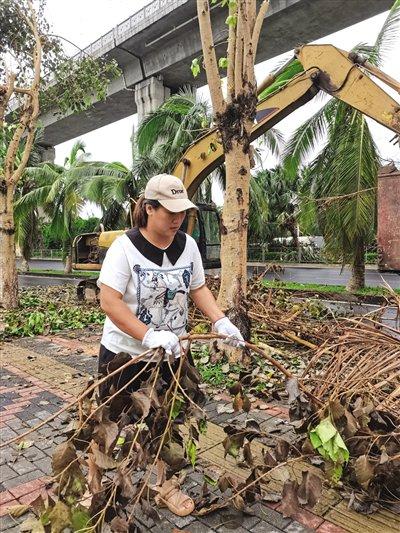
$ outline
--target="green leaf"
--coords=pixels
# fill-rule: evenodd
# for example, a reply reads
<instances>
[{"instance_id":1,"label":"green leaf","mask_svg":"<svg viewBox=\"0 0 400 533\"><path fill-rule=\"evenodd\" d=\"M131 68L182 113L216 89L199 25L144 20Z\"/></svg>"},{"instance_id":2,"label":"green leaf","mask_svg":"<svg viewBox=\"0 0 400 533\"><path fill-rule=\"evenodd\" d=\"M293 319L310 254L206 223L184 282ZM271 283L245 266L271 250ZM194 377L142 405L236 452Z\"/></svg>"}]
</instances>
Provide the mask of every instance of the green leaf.
<instances>
[{"instance_id":1,"label":"green leaf","mask_svg":"<svg viewBox=\"0 0 400 533\"><path fill-rule=\"evenodd\" d=\"M71 518L71 523L74 531L79 531L88 528L90 525L91 518L88 512L84 510L80 509L73 511Z\"/></svg>"},{"instance_id":2,"label":"green leaf","mask_svg":"<svg viewBox=\"0 0 400 533\"><path fill-rule=\"evenodd\" d=\"M228 61L226 57L221 57L218 62L218 66L221 68L226 69L228 65Z\"/></svg>"},{"instance_id":3,"label":"green leaf","mask_svg":"<svg viewBox=\"0 0 400 533\"><path fill-rule=\"evenodd\" d=\"M194 469L196 462L197 450L195 442L191 439L189 439L186 444L186 451L188 458L190 461Z\"/></svg>"},{"instance_id":4,"label":"green leaf","mask_svg":"<svg viewBox=\"0 0 400 533\"><path fill-rule=\"evenodd\" d=\"M205 419L201 419L197 421L198 429L201 434L204 435L207 433L207 420Z\"/></svg>"},{"instance_id":5,"label":"green leaf","mask_svg":"<svg viewBox=\"0 0 400 533\"><path fill-rule=\"evenodd\" d=\"M174 400L171 412L171 419L174 420L175 420L181 411L183 404L184 406L184 401L182 397L178 396L177 395L174 399Z\"/></svg>"},{"instance_id":6,"label":"green leaf","mask_svg":"<svg viewBox=\"0 0 400 533\"><path fill-rule=\"evenodd\" d=\"M324 459L332 461L335 469L339 465L340 467L349 460L349 452L343 440L338 431L331 421L330 417L326 417L313 429L309 433L309 437L312 445L320 454Z\"/></svg>"},{"instance_id":7,"label":"green leaf","mask_svg":"<svg viewBox=\"0 0 400 533\"><path fill-rule=\"evenodd\" d=\"M199 58L195 58L192 60L191 67L191 71L194 78L196 78L199 74L201 69L200 65Z\"/></svg>"},{"instance_id":8,"label":"green leaf","mask_svg":"<svg viewBox=\"0 0 400 533\"><path fill-rule=\"evenodd\" d=\"M205 474L204 475L204 481L208 484L214 487L216 487L218 483L218 480L214 479L209 476Z\"/></svg>"},{"instance_id":9,"label":"green leaf","mask_svg":"<svg viewBox=\"0 0 400 533\"><path fill-rule=\"evenodd\" d=\"M34 443L34 441L29 441L30 440L26 441L21 441L17 446L19 450L23 450L28 448L32 446Z\"/></svg>"},{"instance_id":10,"label":"green leaf","mask_svg":"<svg viewBox=\"0 0 400 533\"><path fill-rule=\"evenodd\" d=\"M226 18L225 23L229 26L236 27L237 21L237 16L235 15L230 15Z\"/></svg>"}]
</instances>

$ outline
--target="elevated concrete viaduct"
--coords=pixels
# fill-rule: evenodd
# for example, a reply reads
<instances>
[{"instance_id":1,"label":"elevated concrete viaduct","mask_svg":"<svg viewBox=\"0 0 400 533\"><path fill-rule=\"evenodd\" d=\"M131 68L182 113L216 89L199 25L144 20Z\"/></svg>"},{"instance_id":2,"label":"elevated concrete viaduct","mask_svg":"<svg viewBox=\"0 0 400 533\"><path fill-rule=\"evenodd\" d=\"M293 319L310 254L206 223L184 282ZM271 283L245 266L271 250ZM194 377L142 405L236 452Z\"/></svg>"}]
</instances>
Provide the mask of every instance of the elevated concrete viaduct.
<instances>
[{"instance_id":1,"label":"elevated concrete viaduct","mask_svg":"<svg viewBox=\"0 0 400 533\"><path fill-rule=\"evenodd\" d=\"M44 132L42 144L48 148L138 112L140 117L161 104L167 95L185 84L201 86L207 83L204 72L194 81L190 69L192 58L202 55L195 0L155 0L90 45L84 52L98 56L104 56L117 61L123 72L121 77L111 82L106 101L96 103L86 112L61 118L50 112L43 116ZM309 42L373 16L390 8L393 0L271 0L271 6L264 23L257 52L257 62L263 61L289 50L302 43ZM219 54L223 55L226 46L223 42L227 39L226 10L213 6L212 11L213 31Z\"/></svg>"}]
</instances>

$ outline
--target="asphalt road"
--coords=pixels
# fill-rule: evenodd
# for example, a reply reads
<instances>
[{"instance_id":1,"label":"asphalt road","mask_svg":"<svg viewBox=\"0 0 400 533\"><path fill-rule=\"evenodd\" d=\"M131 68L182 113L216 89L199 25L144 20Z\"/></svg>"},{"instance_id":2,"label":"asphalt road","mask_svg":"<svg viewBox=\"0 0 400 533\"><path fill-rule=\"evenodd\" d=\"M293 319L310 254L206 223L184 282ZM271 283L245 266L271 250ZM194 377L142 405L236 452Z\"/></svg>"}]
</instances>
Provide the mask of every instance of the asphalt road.
<instances>
[{"instance_id":1,"label":"asphalt road","mask_svg":"<svg viewBox=\"0 0 400 533\"><path fill-rule=\"evenodd\" d=\"M344 269L342 273L340 267L302 267L285 267L283 273L273 274L275 273L267 273L265 278L271 280L277 279L284 281L289 281L301 283L310 283L330 285L346 285L350 277L350 270ZM393 288L400 288L400 275L395 273L381 273L376 270L366 270L366 286L375 287L385 285L385 281Z\"/></svg>"},{"instance_id":2,"label":"asphalt road","mask_svg":"<svg viewBox=\"0 0 400 533\"><path fill-rule=\"evenodd\" d=\"M265 278L271 280L276 279L284 281L290 281L302 283L311 283L333 285L346 285L350 276L350 272L347 268L341 272L340 267L289 266L284 268L284 273L267 273ZM393 288L400 288L400 275L395 273L381 273L376 270L367 269L366 274L366 285L371 287L380 286L384 286L385 281ZM54 285L65 283L74 284L78 283L77 279L64 278L60 279L54 278L47 278L40 276L29 276L19 275L21 286ZM31 268L58 270L62 271L64 266L62 261L39 260L34 260L30 262ZM217 270L213 270L212 273L217 273Z\"/></svg>"}]
</instances>

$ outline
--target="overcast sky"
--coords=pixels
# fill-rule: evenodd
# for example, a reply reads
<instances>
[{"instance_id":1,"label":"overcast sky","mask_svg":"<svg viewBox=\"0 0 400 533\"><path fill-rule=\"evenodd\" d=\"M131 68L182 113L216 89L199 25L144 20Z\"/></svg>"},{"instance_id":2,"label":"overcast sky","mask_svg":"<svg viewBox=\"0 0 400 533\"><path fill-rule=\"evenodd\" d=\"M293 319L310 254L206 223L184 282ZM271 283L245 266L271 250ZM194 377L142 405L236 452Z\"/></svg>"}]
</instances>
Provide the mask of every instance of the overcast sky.
<instances>
[{"instance_id":1,"label":"overcast sky","mask_svg":"<svg viewBox=\"0 0 400 533\"><path fill-rule=\"evenodd\" d=\"M54 32L83 48L92 42L150 2L149 0L47 0L47 16ZM136 114L132 116L81 136L93 158L106 161L120 161L129 166L131 161L130 137L133 125L136 125ZM343 30L327 36L315 42L331 43L347 51L360 42L373 43L387 15L386 12ZM282 121L277 126L286 137L307 118L317 110L322 104L314 99ZM399 161L399 148L390 143L393 133L371 120L370 124L383 158ZM400 81L399 40L396 45L387 59L383 68L385 72ZM256 72L258 80L263 79L282 59L283 55L257 65ZM56 146L56 162L63 163L65 157L69 152L75 139ZM77 53L75 48L66 43L68 53ZM271 158L265 158L265 165L269 166L275 163ZM201 88L199 93L207 97L208 88ZM389 90L394 97L399 101L399 95Z\"/></svg>"}]
</instances>

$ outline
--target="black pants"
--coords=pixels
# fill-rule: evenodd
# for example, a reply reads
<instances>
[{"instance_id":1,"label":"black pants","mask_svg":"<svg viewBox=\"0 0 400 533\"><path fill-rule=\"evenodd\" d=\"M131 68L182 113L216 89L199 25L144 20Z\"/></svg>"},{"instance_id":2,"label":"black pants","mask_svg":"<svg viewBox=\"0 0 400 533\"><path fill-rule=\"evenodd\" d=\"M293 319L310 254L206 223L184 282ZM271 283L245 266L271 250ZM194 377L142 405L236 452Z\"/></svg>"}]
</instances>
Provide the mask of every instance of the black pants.
<instances>
[{"instance_id":1,"label":"black pants","mask_svg":"<svg viewBox=\"0 0 400 533\"><path fill-rule=\"evenodd\" d=\"M152 371L157 364L154 362L150 363L144 371L139 375L137 379L134 379L143 369L146 365L146 361L138 361L114 376L100 385L99 390L100 399L105 399L111 392L123 388L129 381L134 380L124 390L127 394L136 391L140 388L141 383L145 382L150 376ZM124 363L129 361L132 358L127 354L119 354L118 359L115 353L100 345L99 360L98 370L101 377L110 373ZM163 380L168 384L172 383L173 378L171 374L170 365L166 362L162 362L160 366L160 373ZM179 358L171 364L172 371L175 373L179 365ZM190 352L188 354L188 361L192 366L193 362Z\"/></svg>"}]
</instances>

